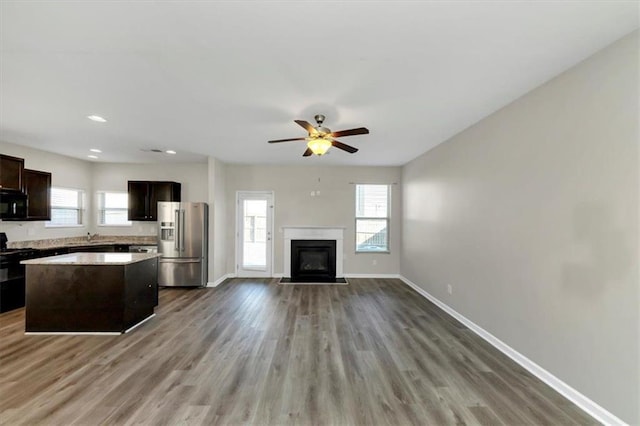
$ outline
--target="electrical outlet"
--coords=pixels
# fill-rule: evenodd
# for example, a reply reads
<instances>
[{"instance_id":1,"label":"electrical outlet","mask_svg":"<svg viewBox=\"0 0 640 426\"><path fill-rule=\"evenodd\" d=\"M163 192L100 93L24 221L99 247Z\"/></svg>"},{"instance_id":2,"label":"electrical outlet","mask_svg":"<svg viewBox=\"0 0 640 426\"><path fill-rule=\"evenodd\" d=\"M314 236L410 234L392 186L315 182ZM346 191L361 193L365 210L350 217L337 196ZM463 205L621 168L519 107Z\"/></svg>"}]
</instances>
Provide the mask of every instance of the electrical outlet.
<instances>
[{"instance_id":1,"label":"electrical outlet","mask_svg":"<svg viewBox=\"0 0 640 426\"><path fill-rule=\"evenodd\" d=\"M374 266L378 264L376 263L378 263L376 259L375 259L373 260L372 261L372 265L374 265Z\"/></svg>"},{"instance_id":2,"label":"electrical outlet","mask_svg":"<svg viewBox=\"0 0 640 426\"><path fill-rule=\"evenodd\" d=\"M453 290L452 285L448 284L447 286L447 290L449 295L452 295Z\"/></svg>"}]
</instances>

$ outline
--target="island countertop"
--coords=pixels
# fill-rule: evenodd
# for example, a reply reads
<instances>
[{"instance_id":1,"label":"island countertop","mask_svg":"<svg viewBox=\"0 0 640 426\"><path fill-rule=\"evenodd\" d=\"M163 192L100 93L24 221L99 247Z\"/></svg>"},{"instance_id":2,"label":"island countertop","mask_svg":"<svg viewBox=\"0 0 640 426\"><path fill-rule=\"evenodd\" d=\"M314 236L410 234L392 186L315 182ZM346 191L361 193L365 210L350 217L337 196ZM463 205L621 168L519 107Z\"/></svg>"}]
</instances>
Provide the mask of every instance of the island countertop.
<instances>
[{"instance_id":1,"label":"island countertop","mask_svg":"<svg viewBox=\"0 0 640 426\"><path fill-rule=\"evenodd\" d=\"M90 252L86 253L81 252L21 261L21 263L27 265L125 265L134 263L161 256L155 253L119 253L97 252Z\"/></svg>"}]
</instances>

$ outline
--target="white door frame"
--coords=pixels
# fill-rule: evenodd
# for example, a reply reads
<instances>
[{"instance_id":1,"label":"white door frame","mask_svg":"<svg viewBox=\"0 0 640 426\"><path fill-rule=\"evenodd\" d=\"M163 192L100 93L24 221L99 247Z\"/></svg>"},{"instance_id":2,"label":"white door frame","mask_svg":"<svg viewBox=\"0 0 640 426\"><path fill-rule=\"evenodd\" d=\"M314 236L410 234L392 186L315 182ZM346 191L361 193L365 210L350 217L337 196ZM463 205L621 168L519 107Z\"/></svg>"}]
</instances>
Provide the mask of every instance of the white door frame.
<instances>
[{"instance_id":1,"label":"white door frame","mask_svg":"<svg viewBox=\"0 0 640 426\"><path fill-rule=\"evenodd\" d=\"M268 278L272 277L274 266L274 223L275 201L274 191L236 191L235 238L235 243L236 247L235 254L236 266L235 271L237 277ZM242 245L241 236L243 232L244 220L240 217L243 210L240 205L240 200L249 199L253 197L260 199L267 199L268 203L267 222L267 261L266 270L250 270L241 268L242 252Z\"/></svg>"}]
</instances>

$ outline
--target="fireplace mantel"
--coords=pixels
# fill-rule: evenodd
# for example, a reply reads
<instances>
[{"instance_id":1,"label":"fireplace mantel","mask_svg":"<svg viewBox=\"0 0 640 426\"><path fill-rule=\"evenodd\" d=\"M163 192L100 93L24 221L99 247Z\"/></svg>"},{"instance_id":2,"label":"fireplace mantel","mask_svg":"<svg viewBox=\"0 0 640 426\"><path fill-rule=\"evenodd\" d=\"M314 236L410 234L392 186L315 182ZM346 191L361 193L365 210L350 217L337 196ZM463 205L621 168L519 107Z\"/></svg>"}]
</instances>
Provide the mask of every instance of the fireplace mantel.
<instances>
[{"instance_id":1,"label":"fireplace mantel","mask_svg":"<svg viewBox=\"0 0 640 426\"><path fill-rule=\"evenodd\" d=\"M284 236L284 268L283 273L285 278L291 278L291 240L336 240L336 278L343 278L343 236L345 227L302 226L282 226Z\"/></svg>"}]
</instances>

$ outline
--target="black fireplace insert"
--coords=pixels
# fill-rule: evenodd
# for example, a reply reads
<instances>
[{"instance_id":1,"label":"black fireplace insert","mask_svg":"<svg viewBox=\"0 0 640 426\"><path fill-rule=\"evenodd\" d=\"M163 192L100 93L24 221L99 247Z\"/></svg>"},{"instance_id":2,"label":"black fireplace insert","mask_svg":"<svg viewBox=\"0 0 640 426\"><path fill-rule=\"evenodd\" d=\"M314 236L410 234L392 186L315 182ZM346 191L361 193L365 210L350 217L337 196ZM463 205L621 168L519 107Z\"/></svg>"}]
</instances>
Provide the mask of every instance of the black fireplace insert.
<instances>
[{"instance_id":1,"label":"black fireplace insert","mask_svg":"<svg viewBox=\"0 0 640 426\"><path fill-rule=\"evenodd\" d=\"M336 240L291 240L291 280L295 282L334 282L336 278Z\"/></svg>"}]
</instances>

